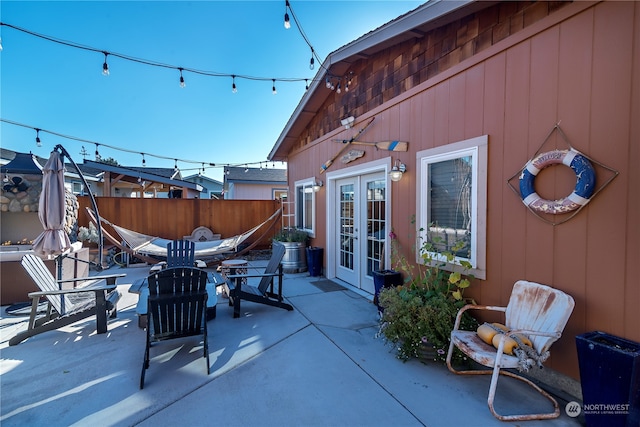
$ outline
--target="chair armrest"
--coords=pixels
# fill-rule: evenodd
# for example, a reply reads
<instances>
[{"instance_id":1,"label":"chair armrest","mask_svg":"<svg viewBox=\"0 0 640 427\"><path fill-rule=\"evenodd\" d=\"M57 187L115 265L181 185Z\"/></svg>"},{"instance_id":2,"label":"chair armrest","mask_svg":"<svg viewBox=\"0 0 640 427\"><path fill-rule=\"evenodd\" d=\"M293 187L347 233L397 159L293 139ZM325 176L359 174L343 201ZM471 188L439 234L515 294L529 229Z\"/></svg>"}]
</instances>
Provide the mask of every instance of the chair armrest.
<instances>
[{"instance_id":1,"label":"chair armrest","mask_svg":"<svg viewBox=\"0 0 640 427\"><path fill-rule=\"evenodd\" d=\"M460 309L457 314L454 326L453 331L459 330L459 327L463 313L469 310L482 310L493 311L506 312L506 307L496 306L477 305L473 304L467 304Z\"/></svg>"},{"instance_id":2,"label":"chair armrest","mask_svg":"<svg viewBox=\"0 0 640 427\"><path fill-rule=\"evenodd\" d=\"M27 295L32 299L36 297L51 295L73 294L87 292L94 292L94 293L106 291L113 291L118 287L115 285L106 285L87 288L66 289L62 290L42 291L31 292Z\"/></svg>"},{"instance_id":3,"label":"chair armrest","mask_svg":"<svg viewBox=\"0 0 640 427\"><path fill-rule=\"evenodd\" d=\"M74 278L59 280L55 281L58 283L66 283L82 281L95 280L104 280L102 279L109 281L109 279L114 279L124 277L126 277L126 274L122 273L118 273L120 274L105 275L95 276L90 276L79 278Z\"/></svg>"},{"instance_id":4,"label":"chair armrest","mask_svg":"<svg viewBox=\"0 0 640 427\"><path fill-rule=\"evenodd\" d=\"M510 329L505 332L506 335L517 334L521 334L529 336L539 336L554 337L558 339L562 336L560 332L546 332L536 331L524 329Z\"/></svg>"},{"instance_id":5,"label":"chair armrest","mask_svg":"<svg viewBox=\"0 0 640 427\"><path fill-rule=\"evenodd\" d=\"M266 277L277 277L281 275L278 273L264 273L262 274L242 274L228 275L226 279L245 278Z\"/></svg>"}]
</instances>

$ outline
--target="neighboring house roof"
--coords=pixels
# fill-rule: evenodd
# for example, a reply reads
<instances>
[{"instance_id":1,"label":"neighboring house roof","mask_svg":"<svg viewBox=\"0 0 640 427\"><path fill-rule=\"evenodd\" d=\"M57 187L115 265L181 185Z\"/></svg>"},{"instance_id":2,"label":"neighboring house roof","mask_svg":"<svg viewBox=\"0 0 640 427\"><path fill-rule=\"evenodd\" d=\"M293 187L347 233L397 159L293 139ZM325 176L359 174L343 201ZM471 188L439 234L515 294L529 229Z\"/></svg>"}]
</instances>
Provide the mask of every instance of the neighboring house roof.
<instances>
[{"instance_id":1,"label":"neighboring house roof","mask_svg":"<svg viewBox=\"0 0 640 427\"><path fill-rule=\"evenodd\" d=\"M42 167L45 165L48 159L37 156L30 153L22 153L4 148L0 150L0 159L3 164L0 168L1 173L30 174L41 174ZM101 170L84 168L83 165L77 165L87 181L99 181L98 176ZM65 163L65 176L68 178L79 178L79 175L71 163Z\"/></svg>"},{"instance_id":2,"label":"neighboring house roof","mask_svg":"<svg viewBox=\"0 0 640 427\"><path fill-rule=\"evenodd\" d=\"M221 186L224 184L223 183L219 181L200 174L193 174L195 175L190 175L182 178L183 180L193 182L205 182L210 184L213 186Z\"/></svg>"},{"instance_id":3,"label":"neighboring house roof","mask_svg":"<svg viewBox=\"0 0 640 427\"><path fill-rule=\"evenodd\" d=\"M203 185L202 193L212 194L222 195L223 183L214 179L208 177L204 175L199 174L195 174L183 178L183 180Z\"/></svg>"},{"instance_id":4,"label":"neighboring house roof","mask_svg":"<svg viewBox=\"0 0 640 427\"><path fill-rule=\"evenodd\" d=\"M46 162L42 162L37 160L36 156L30 153L23 153L13 152L13 156L10 161L0 167L0 173L28 174L41 175L43 166Z\"/></svg>"},{"instance_id":5,"label":"neighboring house roof","mask_svg":"<svg viewBox=\"0 0 640 427\"><path fill-rule=\"evenodd\" d=\"M241 183L248 184L266 184L287 185L287 171L284 169L255 168L235 167L226 167L225 182Z\"/></svg>"},{"instance_id":6,"label":"neighboring house roof","mask_svg":"<svg viewBox=\"0 0 640 427\"><path fill-rule=\"evenodd\" d=\"M485 8L497 3L489 1L472 1L468 0L456 1L432 0L370 32L329 54L315 77L308 91L304 94L268 156L269 160L287 161L287 157L298 137L316 115L326 100L334 92L325 88L327 77L343 76L354 62L371 56L387 48L408 40L422 37L429 31L459 19L463 16Z\"/></svg>"}]
</instances>

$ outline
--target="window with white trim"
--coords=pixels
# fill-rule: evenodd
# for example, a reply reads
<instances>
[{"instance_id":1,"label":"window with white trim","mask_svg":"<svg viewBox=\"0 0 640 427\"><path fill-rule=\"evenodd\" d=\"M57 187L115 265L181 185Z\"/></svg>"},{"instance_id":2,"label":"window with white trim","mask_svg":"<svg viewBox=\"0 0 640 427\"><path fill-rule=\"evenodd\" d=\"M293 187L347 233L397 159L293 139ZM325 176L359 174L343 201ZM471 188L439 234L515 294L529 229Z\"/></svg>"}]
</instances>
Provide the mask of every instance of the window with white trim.
<instances>
[{"instance_id":1,"label":"window with white trim","mask_svg":"<svg viewBox=\"0 0 640 427\"><path fill-rule=\"evenodd\" d=\"M315 193L314 189L315 179L312 178L307 180L299 181L295 183L295 192L296 196L295 201L295 224L296 228L304 230L308 232L312 237L315 233Z\"/></svg>"},{"instance_id":2,"label":"window with white trim","mask_svg":"<svg viewBox=\"0 0 640 427\"><path fill-rule=\"evenodd\" d=\"M486 278L486 217L488 136L482 136L422 151L417 153L417 167L419 171L418 194L418 226L422 242L429 242L440 251L447 251L454 254L457 262L466 261L472 265L471 273L476 277L482 279ZM417 251L417 262L421 261L419 251ZM447 265L444 269L453 269L453 265Z\"/></svg>"}]
</instances>

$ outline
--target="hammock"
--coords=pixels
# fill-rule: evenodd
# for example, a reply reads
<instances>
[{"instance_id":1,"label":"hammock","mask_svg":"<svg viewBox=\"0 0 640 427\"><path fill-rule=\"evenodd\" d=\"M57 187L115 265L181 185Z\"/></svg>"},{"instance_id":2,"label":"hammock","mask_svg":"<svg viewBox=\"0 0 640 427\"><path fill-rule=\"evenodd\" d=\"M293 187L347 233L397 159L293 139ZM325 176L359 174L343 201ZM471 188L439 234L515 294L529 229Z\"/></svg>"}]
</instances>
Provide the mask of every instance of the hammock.
<instances>
[{"instance_id":1,"label":"hammock","mask_svg":"<svg viewBox=\"0 0 640 427\"><path fill-rule=\"evenodd\" d=\"M243 233L229 238L211 241L194 242L195 246L195 258L204 261L208 264L215 263L244 254L255 246L273 227L277 222L282 209L278 209L275 213L262 223ZM103 229L104 236L113 244L122 250L144 261L154 263L163 258L167 258L167 246L172 240L143 234L114 224L104 218L100 217L100 221L111 226L121 238L124 244ZM257 231L269 222L273 222L263 234L250 245L237 252L238 247ZM92 211L86 208L91 221L97 224L97 220Z\"/></svg>"}]
</instances>

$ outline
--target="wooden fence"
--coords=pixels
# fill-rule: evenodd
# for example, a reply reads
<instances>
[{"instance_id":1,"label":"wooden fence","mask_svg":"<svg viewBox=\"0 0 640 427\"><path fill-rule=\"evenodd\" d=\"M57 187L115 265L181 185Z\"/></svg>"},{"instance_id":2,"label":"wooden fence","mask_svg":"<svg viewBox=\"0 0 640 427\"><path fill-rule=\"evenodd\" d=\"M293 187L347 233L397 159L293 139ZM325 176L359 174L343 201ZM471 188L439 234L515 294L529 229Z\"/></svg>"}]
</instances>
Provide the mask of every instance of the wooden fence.
<instances>
[{"instance_id":1,"label":"wooden fence","mask_svg":"<svg viewBox=\"0 0 640 427\"><path fill-rule=\"evenodd\" d=\"M96 201L100 216L114 224L144 234L170 239L179 239L190 234L196 227L203 226L210 228L214 233L218 233L224 238L240 234L264 222L282 206L278 200L226 200L204 199L180 199L97 197ZM78 196L79 212L78 225L87 227L89 223L86 207L92 208L89 196ZM279 219L277 224L257 243L256 248L268 248L272 237L282 227ZM266 224L246 241L251 244L267 230L269 224ZM107 231L113 234L113 230L106 226Z\"/></svg>"}]
</instances>

